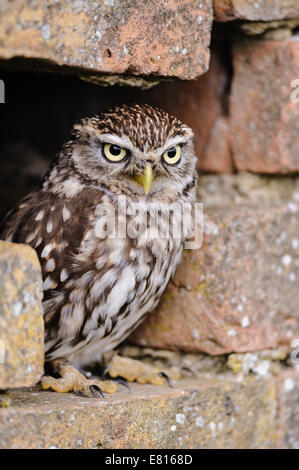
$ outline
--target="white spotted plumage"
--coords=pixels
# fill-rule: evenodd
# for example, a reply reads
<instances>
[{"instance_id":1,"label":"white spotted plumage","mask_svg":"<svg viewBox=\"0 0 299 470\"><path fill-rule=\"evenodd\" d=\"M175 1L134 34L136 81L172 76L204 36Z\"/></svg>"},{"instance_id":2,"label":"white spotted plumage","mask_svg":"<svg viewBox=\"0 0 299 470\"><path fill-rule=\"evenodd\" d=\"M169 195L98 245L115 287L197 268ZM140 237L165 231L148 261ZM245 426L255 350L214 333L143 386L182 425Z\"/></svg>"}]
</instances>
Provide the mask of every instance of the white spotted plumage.
<instances>
[{"instance_id":1,"label":"white spotted plumage","mask_svg":"<svg viewBox=\"0 0 299 470\"><path fill-rule=\"evenodd\" d=\"M41 190L24 199L20 205L7 217L2 237L17 242L26 242L35 248L41 261L44 283L45 341L46 359L66 358L78 367L100 359L105 352L114 348L128 336L157 304L180 260L184 236L176 237L168 233L167 222L170 216L176 229L182 223L178 215L184 203L194 201L196 184L196 159L193 148L193 135L190 129L175 118L152 107L135 105L119 107L95 117L82 120L74 129L73 139L66 144L46 176ZM127 215L118 222L120 233L126 233L127 224L137 202L141 214L152 214L155 220L159 220L158 226L148 227L135 237L113 238L98 236L103 215L98 210L100 203L110 204L119 212L118 196L126 196ZM129 149L130 157L126 164L109 164L103 157L101 147L106 137ZM139 169L139 165L148 158L156 176L148 196L132 177ZM182 142L182 159L176 167L167 168L161 164L161 154L170 142Z\"/></svg>"}]
</instances>

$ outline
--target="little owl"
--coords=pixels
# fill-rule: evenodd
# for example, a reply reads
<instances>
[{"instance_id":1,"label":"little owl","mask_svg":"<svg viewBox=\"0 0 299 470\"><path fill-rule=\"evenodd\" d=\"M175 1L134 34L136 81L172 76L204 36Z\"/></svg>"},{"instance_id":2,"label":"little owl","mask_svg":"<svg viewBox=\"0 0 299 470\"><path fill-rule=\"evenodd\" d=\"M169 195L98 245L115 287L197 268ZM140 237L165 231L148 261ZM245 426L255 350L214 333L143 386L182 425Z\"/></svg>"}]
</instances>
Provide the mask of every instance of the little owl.
<instances>
[{"instance_id":1,"label":"little owl","mask_svg":"<svg viewBox=\"0 0 299 470\"><path fill-rule=\"evenodd\" d=\"M52 373L42 378L42 387L60 392L72 391L89 396L97 395L103 391L110 393L116 391L116 382L88 379L77 370L94 362L105 363L111 377L122 377L126 380L158 384L167 376L153 367L110 352L135 329L150 311L154 309L180 261L185 231L178 237L168 226L180 225L181 220L178 216L184 204L195 202L196 174L192 130L176 118L159 109L146 105L122 105L92 117L83 119L74 126L71 139L65 144L46 174L41 189L26 197L6 217L1 239L31 245L37 252L42 268L44 294L43 303L45 326L45 359ZM115 211L114 236L110 236L109 221L105 207L112 207ZM140 220L136 214L136 205L146 222L142 230ZM124 230L131 222L135 228L133 235ZM161 221L149 230L149 221Z\"/></svg>"}]
</instances>

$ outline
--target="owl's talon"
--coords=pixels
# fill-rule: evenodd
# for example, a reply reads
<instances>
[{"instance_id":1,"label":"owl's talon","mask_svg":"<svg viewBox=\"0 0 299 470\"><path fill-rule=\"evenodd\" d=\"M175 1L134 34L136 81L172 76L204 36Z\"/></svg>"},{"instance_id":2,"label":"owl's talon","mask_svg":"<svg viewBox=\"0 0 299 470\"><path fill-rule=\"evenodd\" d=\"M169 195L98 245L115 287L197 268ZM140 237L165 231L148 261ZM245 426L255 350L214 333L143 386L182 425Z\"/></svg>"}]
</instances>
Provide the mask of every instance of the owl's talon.
<instances>
[{"instance_id":1,"label":"owl's talon","mask_svg":"<svg viewBox=\"0 0 299 470\"><path fill-rule=\"evenodd\" d=\"M182 366L181 369L183 371L185 371L189 373L193 376L195 376L195 374L193 370L186 366Z\"/></svg>"},{"instance_id":2,"label":"owl's talon","mask_svg":"<svg viewBox=\"0 0 299 470\"><path fill-rule=\"evenodd\" d=\"M162 371L162 372L159 373L159 375L165 379L169 386L169 387L173 388L172 382L171 381L169 377L166 373Z\"/></svg>"},{"instance_id":3,"label":"owl's talon","mask_svg":"<svg viewBox=\"0 0 299 470\"><path fill-rule=\"evenodd\" d=\"M109 366L108 373L112 378L121 377L130 382L136 381L141 384L145 384L147 383L155 385L163 385L166 380L171 387L171 380L177 380L181 377L179 371L175 369L168 369L167 372L158 370L156 367L131 358L123 357L115 354L112 358L108 366Z\"/></svg>"},{"instance_id":4,"label":"owl's talon","mask_svg":"<svg viewBox=\"0 0 299 470\"><path fill-rule=\"evenodd\" d=\"M92 378L88 379L71 365L67 364L59 364L55 366L55 370L60 376L60 378L55 378L51 376L43 376L41 380L41 385L44 390L50 389L57 392L62 393L74 392L79 395L89 397L101 396L105 399L103 393L115 393L117 390L117 384L112 381L101 381Z\"/></svg>"},{"instance_id":5,"label":"owl's talon","mask_svg":"<svg viewBox=\"0 0 299 470\"><path fill-rule=\"evenodd\" d=\"M89 388L92 393L94 393L95 396L99 396L97 394L99 393L102 397L102 398L106 398L105 397L101 389L101 388L96 385L90 385ZM97 393L95 393L96 391Z\"/></svg>"},{"instance_id":6,"label":"owl's talon","mask_svg":"<svg viewBox=\"0 0 299 470\"><path fill-rule=\"evenodd\" d=\"M113 381L114 381L118 384L122 385L127 388L130 393L131 393L131 389L127 381L128 380L123 379L120 377L113 379Z\"/></svg>"}]
</instances>

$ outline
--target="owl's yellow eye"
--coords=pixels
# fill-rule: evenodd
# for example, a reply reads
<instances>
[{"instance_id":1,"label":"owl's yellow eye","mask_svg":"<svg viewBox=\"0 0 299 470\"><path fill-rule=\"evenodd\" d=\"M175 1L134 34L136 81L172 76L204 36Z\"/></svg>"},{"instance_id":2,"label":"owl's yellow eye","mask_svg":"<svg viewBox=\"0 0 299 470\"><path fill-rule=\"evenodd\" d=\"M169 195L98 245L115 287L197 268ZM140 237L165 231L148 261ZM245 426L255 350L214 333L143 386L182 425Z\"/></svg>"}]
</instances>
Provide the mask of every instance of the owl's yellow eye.
<instances>
[{"instance_id":1,"label":"owl's yellow eye","mask_svg":"<svg viewBox=\"0 0 299 470\"><path fill-rule=\"evenodd\" d=\"M163 154L163 158L167 164L172 165L178 163L181 157L181 147L180 145L176 145L176 146L169 149L165 152Z\"/></svg>"},{"instance_id":2,"label":"owl's yellow eye","mask_svg":"<svg viewBox=\"0 0 299 470\"><path fill-rule=\"evenodd\" d=\"M116 145L107 143L103 145L103 151L106 158L110 161L115 162L119 162L123 160L127 155L128 151L125 149Z\"/></svg>"}]
</instances>

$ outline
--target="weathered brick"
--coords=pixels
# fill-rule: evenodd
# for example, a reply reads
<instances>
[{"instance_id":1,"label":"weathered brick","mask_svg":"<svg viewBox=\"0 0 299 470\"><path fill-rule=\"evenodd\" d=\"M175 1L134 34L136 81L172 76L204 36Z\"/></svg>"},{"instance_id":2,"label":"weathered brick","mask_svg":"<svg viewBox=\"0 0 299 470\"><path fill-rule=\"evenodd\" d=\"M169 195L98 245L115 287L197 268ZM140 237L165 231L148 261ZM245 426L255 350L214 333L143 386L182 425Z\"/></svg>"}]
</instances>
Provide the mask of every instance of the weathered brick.
<instances>
[{"instance_id":1,"label":"weathered brick","mask_svg":"<svg viewBox=\"0 0 299 470\"><path fill-rule=\"evenodd\" d=\"M299 170L299 106L292 97L295 91L292 87L292 81L298 77L298 63L299 57L298 36L294 36L289 39L280 41L249 40L236 43L233 50L234 75L231 95L230 118L232 138L233 161L237 169L263 173L291 173Z\"/></svg>"},{"instance_id":2,"label":"weathered brick","mask_svg":"<svg viewBox=\"0 0 299 470\"><path fill-rule=\"evenodd\" d=\"M179 381L172 389L166 385L162 387L132 384L132 393L122 390L103 399L92 399L80 397L70 394L60 394L36 390L26 391L11 391L7 394L11 401L10 406L0 410L0 448L111 448L116 449L153 448L272 448L275 444L275 408L276 404L275 387L271 380L252 377L245 378L241 381L230 374L224 374L219 376L209 377L203 375L200 379Z\"/></svg>"},{"instance_id":3,"label":"weathered brick","mask_svg":"<svg viewBox=\"0 0 299 470\"><path fill-rule=\"evenodd\" d=\"M277 378L278 402L278 426L279 446L280 448L299 449L299 370L287 370L281 374Z\"/></svg>"},{"instance_id":4,"label":"weathered brick","mask_svg":"<svg viewBox=\"0 0 299 470\"><path fill-rule=\"evenodd\" d=\"M27 245L7 243L0 240L0 339L1 343L0 358L0 389L16 387L31 386L38 382L43 372L44 348L44 330L43 315L41 303L43 292L40 265L35 251Z\"/></svg>"},{"instance_id":5,"label":"weathered brick","mask_svg":"<svg viewBox=\"0 0 299 470\"><path fill-rule=\"evenodd\" d=\"M243 19L257 21L267 21L288 18L293 18L299 15L299 6L297 0L218 0L213 0L215 21L228 21L238 19Z\"/></svg>"},{"instance_id":6,"label":"weathered brick","mask_svg":"<svg viewBox=\"0 0 299 470\"><path fill-rule=\"evenodd\" d=\"M55 2L47 1L37 3L31 0L22 0L12 3L8 0L1 1L0 58L7 59L22 57L47 61L45 68L49 68L54 65L73 67L80 74L94 75L98 72L108 74L113 74L175 76L185 79L195 78L207 70L209 61L209 48L212 17L212 0L170 0L162 5L160 0L124 2L120 0L82 1L71 2L65 1ZM115 77L109 77L115 82Z\"/></svg>"},{"instance_id":7,"label":"weathered brick","mask_svg":"<svg viewBox=\"0 0 299 470\"><path fill-rule=\"evenodd\" d=\"M219 116L215 121L210 133L206 146L201 156L199 156L199 162L198 166L200 170L208 172L223 173L229 173L233 171L233 166L231 146L231 135L229 121L226 116Z\"/></svg>"},{"instance_id":8,"label":"weathered brick","mask_svg":"<svg viewBox=\"0 0 299 470\"><path fill-rule=\"evenodd\" d=\"M130 337L131 342L156 348L190 351L201 351L211 354L221 354L233 352L244 352L290 344L292 338L299 338L298 290L299 268L299 208L298 199L299 193L298 180L278 180L274 185L269 178L249 177L249 183L232 175L222 187L219 179L201 179L199 183L204 195L204 244L200 250L186 250L183 259L159 306ZM295 200L278 200L293 193ZM246 197L252 188L252 200ZM208 195L209 184L212 195Z\"/></svg>"},{"instance_id":9,"label":"weathered brick","mask_svg":"<svg viewBox=\"0 0 299 470\"><path fill-rule=\"evenodd\" d=\"M195 81L163 83L152 89L143 99L177 116L181 121L186 123L193 129L195 137L195 148L198 159L198 169L205 171L230 172L232 168L232 160L230 148L230 141L229 124L226 115L227 111L225 104L227 100L226 91L228 80L228 75L224 64L227 58L227 50L218 44L212 47L209 71Z\"/></svg>"}]
</instances>

